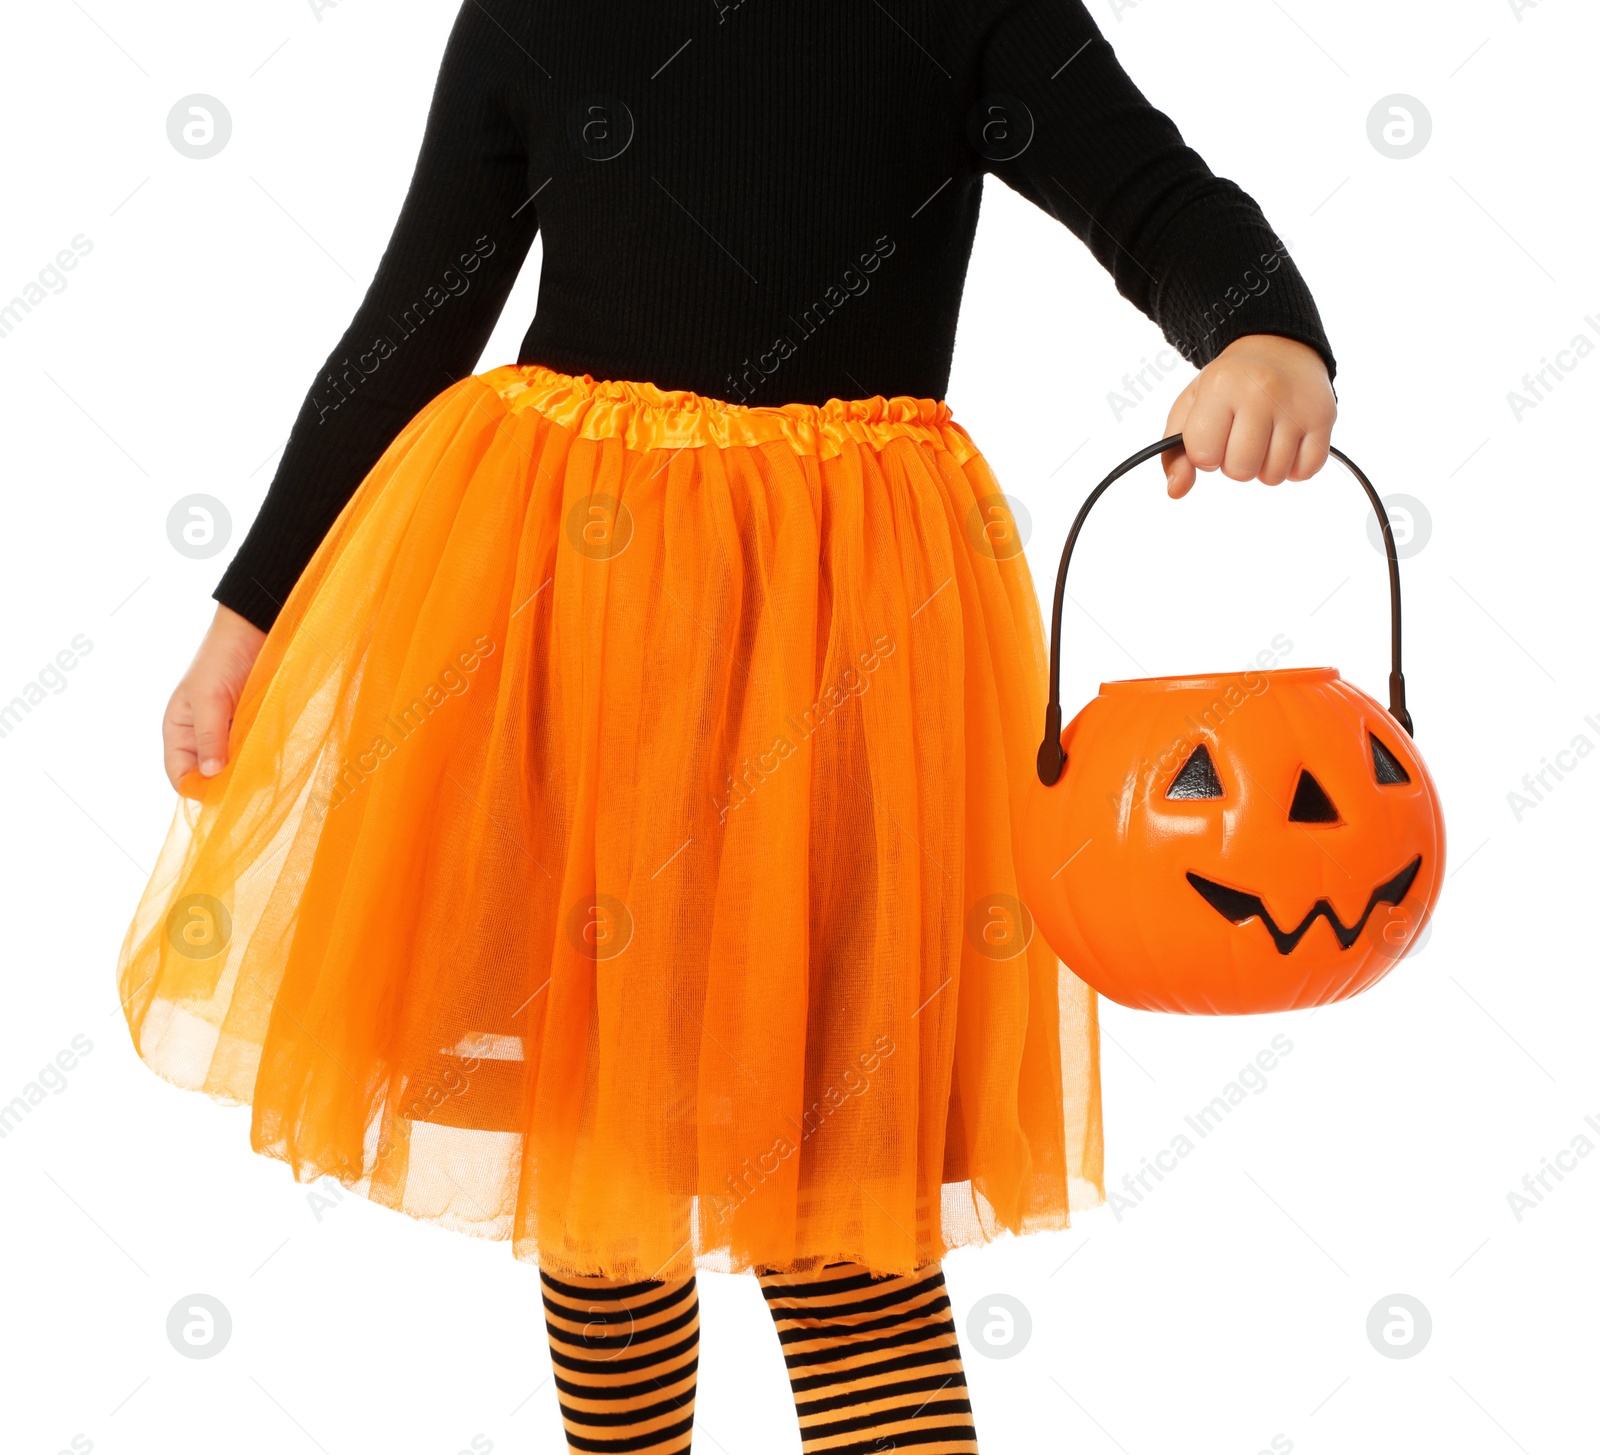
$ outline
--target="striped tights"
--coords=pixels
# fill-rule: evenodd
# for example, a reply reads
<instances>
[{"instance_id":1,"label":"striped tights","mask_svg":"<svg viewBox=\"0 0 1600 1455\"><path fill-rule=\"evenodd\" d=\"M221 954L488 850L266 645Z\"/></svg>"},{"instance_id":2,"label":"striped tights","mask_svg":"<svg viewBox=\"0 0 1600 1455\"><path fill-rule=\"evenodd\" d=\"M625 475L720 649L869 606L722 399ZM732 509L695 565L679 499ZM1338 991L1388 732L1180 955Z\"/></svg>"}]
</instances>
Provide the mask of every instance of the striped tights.
<instances>
[{"instance_id":1,"label":"striped tights","mask_svg":"<svg viewBox=\"0 0 1600 1455\"><path fill-rule=\"evenodd\" d=\"M913 1447L922 1455L973 1455L978 1450L949 1298L937 1263L905 1276L875 1277L853 1264L834 1264L814 1274L763 1273L759 1280L788 1368L805 1455L873 1455ZM694 1276L675 1281L626 1283L596 1278L552 1277L541 1272L545 1313L560 1407L570 1450L635 1455L682 1455L690 1449L698 1356L699 1310Z\"/></svg>"}]
</instances>

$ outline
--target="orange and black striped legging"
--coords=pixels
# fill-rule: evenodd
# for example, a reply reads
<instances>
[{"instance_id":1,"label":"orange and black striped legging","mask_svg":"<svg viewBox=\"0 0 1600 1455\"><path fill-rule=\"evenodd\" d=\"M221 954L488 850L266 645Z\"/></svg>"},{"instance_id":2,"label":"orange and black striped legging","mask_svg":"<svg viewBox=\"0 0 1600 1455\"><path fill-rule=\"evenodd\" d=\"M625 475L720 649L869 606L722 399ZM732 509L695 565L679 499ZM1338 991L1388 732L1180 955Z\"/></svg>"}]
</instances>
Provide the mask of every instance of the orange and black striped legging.
<instances>
[{"instance_id":1,"label":"orange and black striped legging","mask_svg":"<svg viewBox=\"0 0 1600 1455\"><path fill-rule=\"evenodd\" d=\"M815 1274L762 1273L759 1280L788 1366L805 1455L868 1455L915 1446L920 1455L975 1455L977 1447L953 1317L942 1272L936 1263L905 1276L875 1277L853 1264L834 1264ZM555 1277L540 1272L554 1375L570 1450L638 1455L680 1455L690 1449L698 1365L699 1313L695 1280L623 1283L603 1279Z\"/></svg>"}]
</instances>

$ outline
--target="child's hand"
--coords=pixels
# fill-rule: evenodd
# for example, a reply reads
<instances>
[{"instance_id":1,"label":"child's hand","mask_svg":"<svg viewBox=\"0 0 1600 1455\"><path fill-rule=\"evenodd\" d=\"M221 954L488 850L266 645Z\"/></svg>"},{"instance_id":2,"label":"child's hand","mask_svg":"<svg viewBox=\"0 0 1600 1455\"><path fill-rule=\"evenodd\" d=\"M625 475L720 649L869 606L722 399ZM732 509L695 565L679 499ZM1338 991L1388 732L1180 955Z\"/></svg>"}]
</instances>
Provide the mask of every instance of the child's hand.
<instances>
[{"instance_id":1,"label":"child's hand","mask_svg":"<svg viewBox=\"0 0 1600 1455\"><path fill-rule=\"evenodd\" d=\"M198 767L203 776L214 776L226 763L230 725L243 685L267 635L228 608L220 606L189 668L173 694L163 718L164 763L167 776L177 790L184 775Z\"/></svg>"},{"instance_id":2,"label":"child's hand","mask_svg":"<svg viewBox=\"0 0 1600 1455\"><path fill-rule=\"evenodd\" d=\"M1183 434L1186 449L1163 454L1171 498L1185 496L1195 483L1196 470L1221 470L1230 479L1241 481L1257 478L1269 485L1310 478L1326 463L1337 407L1324 361L1315 350L1294 340L1272 335L1248 335L1227 346L1178 396L1169 415L1166 435Z\"/></svg>"}]
</instances>

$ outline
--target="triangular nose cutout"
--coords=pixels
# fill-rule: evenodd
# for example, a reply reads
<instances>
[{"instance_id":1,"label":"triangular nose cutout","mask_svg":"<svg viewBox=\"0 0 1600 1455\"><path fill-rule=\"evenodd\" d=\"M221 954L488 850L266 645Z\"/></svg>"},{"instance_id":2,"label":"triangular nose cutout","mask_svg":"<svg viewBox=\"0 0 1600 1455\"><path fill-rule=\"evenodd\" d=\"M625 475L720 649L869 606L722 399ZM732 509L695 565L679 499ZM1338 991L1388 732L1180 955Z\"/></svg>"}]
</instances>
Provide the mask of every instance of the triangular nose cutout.
<instances>
[{"instance_id":1,"label":"triangular nose cutout","mask_svg":"<svg viewBox=\"0 0 1600 1455\"><path fill-rule=\"evenodd\" d=\"M1302 769L1288 817L1290 822L1303 823L1336 823L1340 820L1337 810L1321 785L1307 770Z\"/></svg>"},{"instance_id":2,"label":"triangular nose cutout","mask_svg":"<svg viewBox=\"0 0 1600 1455\"><path fill-rule=\"evenodd\" d=\"M1369 737L1376 780L1382 785L1408 784L1411 780L1404 767L1384 744L1373 734L1369 733Z\"/></svg>"},{"instance_id":3,"label":"triangular nose cutout","mask_svg":"<svg viewBox=\"0 0 1600 1455\"><path fill-rule=\"evenodd\" d=\"M1207 747L1202 742L1190 755L1166 792L1167 799L1206 799L1223 797L1223 789Z\"/></svg>"}]
</instances>

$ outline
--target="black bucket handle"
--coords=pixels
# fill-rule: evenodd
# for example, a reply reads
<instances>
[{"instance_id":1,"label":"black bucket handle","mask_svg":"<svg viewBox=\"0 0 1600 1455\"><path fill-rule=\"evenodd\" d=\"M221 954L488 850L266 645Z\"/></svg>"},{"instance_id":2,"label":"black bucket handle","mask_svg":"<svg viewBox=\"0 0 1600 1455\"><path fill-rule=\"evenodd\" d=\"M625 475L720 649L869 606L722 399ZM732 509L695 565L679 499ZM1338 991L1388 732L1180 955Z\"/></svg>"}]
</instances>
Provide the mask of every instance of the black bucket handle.
<instances>
[{"instance_id":1,"label":"black bucket handle","mask_svg":"<svg viewBox=\"0 0 1600 1455\"><path fill-rule=\"evenodd\" d=\"M1065 765L1065 755L1061 747L1062 713L1060 702L1060 668L1063 606L1068 568L1078 536L1091 509L1110 485L1139 465L1172 449L1183 450L1183 435L1177 434L1141 449L1110 472L1089 495L1076 516L1065 545L1055 585L1051 626L1050 695L1046 713L1044 737L1037 754L1037 773L1044 786L1053 786L1059 779ZM1398 556L1391 526L1381 499L1366 474L1340 450L1330 446L1330 454L1341 462L1363 486L1380 525L1387 557L1390 593L1391 669L1389 679L1389 712L1410 736L1414 736L1413 722L1406 706L1402 659L1401 601Z\"/></svg>"}]
</instances>

